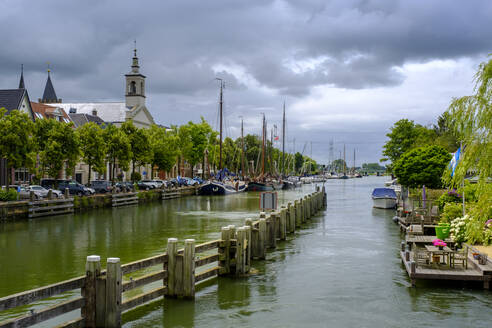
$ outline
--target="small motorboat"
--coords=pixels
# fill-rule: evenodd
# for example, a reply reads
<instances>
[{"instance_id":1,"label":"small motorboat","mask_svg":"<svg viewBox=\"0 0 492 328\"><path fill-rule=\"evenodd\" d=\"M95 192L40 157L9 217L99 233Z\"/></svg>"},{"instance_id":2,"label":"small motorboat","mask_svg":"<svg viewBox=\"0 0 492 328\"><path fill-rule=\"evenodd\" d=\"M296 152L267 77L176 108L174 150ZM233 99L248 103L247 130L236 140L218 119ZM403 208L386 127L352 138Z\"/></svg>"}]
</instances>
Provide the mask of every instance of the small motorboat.
<instances>
[{"instance_id":1,"label":"small motorboat","mask_svg":"<svg viewBox=\"0 0 492 328\"><path fill-rule=\"evenodd\" d=\"M397 203L397 196L395 190L390 188L375 188L372 193L373 205L373 207L377 208L386 209L392 209L396 207Z\"/></svg>"}]
</instances>

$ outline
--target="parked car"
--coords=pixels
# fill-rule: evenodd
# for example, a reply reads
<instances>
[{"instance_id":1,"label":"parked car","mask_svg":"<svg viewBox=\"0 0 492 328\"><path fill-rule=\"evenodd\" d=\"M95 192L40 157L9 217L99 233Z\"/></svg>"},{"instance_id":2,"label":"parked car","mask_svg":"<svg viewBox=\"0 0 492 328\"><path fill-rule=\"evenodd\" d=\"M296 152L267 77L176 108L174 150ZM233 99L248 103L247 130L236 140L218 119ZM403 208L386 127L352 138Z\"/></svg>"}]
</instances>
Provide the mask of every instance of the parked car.
<instances>
[{"instance_id":1,"label":"parked car","mask_svg":"<svg viewBox=\"0 0 492 328\"><path fill-rule=\"evenodd\" d=\"M186 185L188 186L192 186L200 184L199 183L199 182L193 179L186 177L184 177L180 178L186 181Z\"/></svg>"},{"instance_id":2,"label":"parked car","mask_svg":"<svg viewBox=\"0 0 492 328\"><path fill-rule=\"evenodd\" d=\"M151 181L157 185L157 188L162 188L167 186L165 182L165 181L159 179L155 179Z\"/></svg>"},{"instance_id":3,"label":"parked car","mask_svg":"<svg viewBox=\"0 0 492 328\"><path fill-rule=\"evenodd\" d=\"M137 186L139 190L148 190L156 188L154 187L156 186L152 185L142 182L144 181L139 181L138 183L137 181Z\"/></svg>"},{"instance_id":4,"label":"parked car","mask_svg":"<svg viewBox=\"0 0 492 328\"><path fill-rule=\"evenodd\" d=\"M177 179L178 178L174 178L169 181L174 185L172 186L186 186L187 184L186 185L186 180L182 179L183 178Z\"/></svg>"},{"instance_id":5,"label":"parked car","mask_svg":"<svg viewBox=\"0 0 492 328\"><path fill-rule=\"evenodd\" d=\"M9 188L17 191L18 197L19 200L23 200L30 199L30 190L27 189L26 186L24 186L10 185ZM34 197L37 201L38 200L43 198L41 194L41 193L35 191L34 193Z\"/></svg>"},{"instance_id":6,"label":"parked car","mask_svg":"<svg viewBox=\"0 0 492 328\"><path fill-rule=\"evenodd\" d=\"M75 195L79 196L88 195L95 193L94 189L88 188L81 184L75 181L65 181L58 184L58 187L60 191L64 191L67 187L69 190L69 194L71 195Z\"/></svg>"},{"instance_id":7,"label":"parked car","mask_svg":"<svg viewBox=\"0 0 492 328\"><path fill-rule=\"evenodd\" d=\"M112 191L113 187L110 181L102 180L94 180L93 182L92 180L90 187L95 190L96 193L107 193Z\"/></svg>"},{"instance_id":8,"label":"parked car","mask_svg":"<svg viewBox=\"0 0 492 328\"><path fill-rule=\"evenodd\" d=\"M134 184L131 182L128 181L124 182L119 182L115 184L115 187L119 189L121 192L125 187L127 191L133 191L134 189Z\"/></svg>"},{"instance_id":9,"label":"parked car","mask_svg":"<svg viewBox=\"0 0 492 328\"><path fill-rule=\"evenodd\" d=\"M50 189L47 189L39 185L31 185L26 187L27 191L34 191L35 193L39 193L43 198L47 197ZM59 198L63 195L61 191L55 189L51 189L52 191L53 198Z\"/></svg>"},{"instance_id":10,"label":"parked car","mask_svg":"<svg viewBox=\"0 0 492 328\"><path fill-rule=\"evenodd\" d=\"M144 184L148 186L149 186L150 189L154 189L158 188L158 187L157 183L156 183L151 180L143 180L138 183L140 183Z\"/></svg>"},{"instance_id":11,"label":"parked car","mask_svg":"<svg viewBox=\"0 0 492 328\"><path fill-rule=\"evenodd\" d=\"M43 188L48 189L56 190L58 189L58 185L63 182L67 182L70 180L58 179L52 179L48 178L50 179L41 179L40 184Z\"/></svg>"},{"instance_id":12,"label":"parked car","mask_svg":"<svg viewBox=\"0 0 492 328\"><path fill-rule=\"evenodd\" d=\"M204 180L197 176L192 179L196 181L200 184L203 184L204 182Z\"/></svg>"}]
</instances>

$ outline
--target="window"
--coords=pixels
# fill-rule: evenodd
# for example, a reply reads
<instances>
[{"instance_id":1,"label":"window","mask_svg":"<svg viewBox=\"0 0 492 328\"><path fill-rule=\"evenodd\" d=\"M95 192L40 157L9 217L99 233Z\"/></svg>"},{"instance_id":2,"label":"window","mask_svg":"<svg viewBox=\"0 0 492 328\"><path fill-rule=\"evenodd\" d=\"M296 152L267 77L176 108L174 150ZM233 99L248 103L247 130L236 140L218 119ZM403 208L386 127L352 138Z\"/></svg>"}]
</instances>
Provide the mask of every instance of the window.
<instances>
[{"instance_id":1,"label":"window","mask_svg":"<svg viewBox=\"0 0 492 328\"><path fill-rule=\"evenodd\" d=\"M130 84L130 94L136 94L136 82L134 81L133 80Z\"/></svg>"},{"instance_id":2,"label":"window","mask_svg":"<svg viewBox=\"0 0 492 328\"><path fill-rule=\"evenodd\" d=\"M144 84L145 83L141 82L141 93L143 96L144 92Z\"/></svg>"}]
</instances>

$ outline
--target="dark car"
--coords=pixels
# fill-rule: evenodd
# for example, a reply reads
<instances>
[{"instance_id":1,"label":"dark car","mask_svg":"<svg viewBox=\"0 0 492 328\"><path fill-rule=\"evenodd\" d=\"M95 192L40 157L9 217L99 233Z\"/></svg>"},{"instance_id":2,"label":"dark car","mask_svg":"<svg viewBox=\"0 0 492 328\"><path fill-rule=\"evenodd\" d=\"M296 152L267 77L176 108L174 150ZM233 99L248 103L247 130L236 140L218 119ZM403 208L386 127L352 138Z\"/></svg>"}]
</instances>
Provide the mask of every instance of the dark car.
<instances>
[{"instance_id":1,"label":"dark car","mask_svg":"<svg viewBox=\"0 0 492 328\"><path fill-rule=\"evenodd\" d=\"M133 191L134 189L134 184L131 182L128 181L124 182L119 182L115 184L115 187L120 191L124 190L126 188L127 191Z\"/></svg>"},{"instance_id":2,"label":"dark car","mask_svg":"<svg viewBox=\"0 0 492 328\"><path fill-rule=\"evenodd\" d=\"M94 180L93 182L92 180L90 187L94 189L96 193L106 193L111 192L113 188L110 181L102 180Z\"/></svg>"},{"instance_id":3,"label":"dark car","mask_svg":"<svg viewBox=\"0 0 492 328\"><path fill-rule=\"evenodd\" d=\"M155 189L150 184L142 182L143 181L140 181L136 183L139 190L146 190Z\"/></svg>"},{"instance_id":4,"label":"dark car","mask_svg":"<svg viewBox=\"0 0 492 328\"><path fill-rule=\"evenodd\" d=\"M58 184L58 189L63 192L64 192L67 187L69 190L69 194L72 195L82 196L85 195L89 195L92 193L91 192L88 188L81 184L75 181L63 181Z\"/></svg>"}]
</instances>

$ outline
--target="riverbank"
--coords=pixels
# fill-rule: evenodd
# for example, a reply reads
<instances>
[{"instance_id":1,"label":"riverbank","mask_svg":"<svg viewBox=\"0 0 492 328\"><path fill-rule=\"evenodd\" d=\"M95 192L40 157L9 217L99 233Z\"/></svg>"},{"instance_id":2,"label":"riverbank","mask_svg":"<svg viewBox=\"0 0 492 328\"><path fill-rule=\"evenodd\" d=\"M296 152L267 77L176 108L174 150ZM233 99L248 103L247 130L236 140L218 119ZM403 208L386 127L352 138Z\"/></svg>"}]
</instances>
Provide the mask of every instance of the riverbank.
<instances>
[{"instance_id":1,"label":"riverbank","mask_svg":"<svg viewBox=\"0 0 492 328\"><path fill-rule=\"evenodd\" d=\"M10 220L27 219L32 212L34 206L38 207L40 203L42 205L46 202L45 206L55 206L58 204L50 204L48 199L33 202L28 200L4 202L0 202L0 221L5 220ZM115 193L117 194L106 193L87 196L71 196L67 198L74 212L81 212L88 211L93 209L109 207L115 207L113 199L125 193ZM152 190L146 191L144 190L131 193L139 198L137 204L142 204L154 201L171 198L166 196L168 194L173 196L172 198L194 195L197 195L197 187L184 187L165 189ZM52 212L49 216L53 216Z\"/></svg>"}]
</instances>

